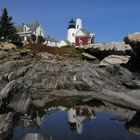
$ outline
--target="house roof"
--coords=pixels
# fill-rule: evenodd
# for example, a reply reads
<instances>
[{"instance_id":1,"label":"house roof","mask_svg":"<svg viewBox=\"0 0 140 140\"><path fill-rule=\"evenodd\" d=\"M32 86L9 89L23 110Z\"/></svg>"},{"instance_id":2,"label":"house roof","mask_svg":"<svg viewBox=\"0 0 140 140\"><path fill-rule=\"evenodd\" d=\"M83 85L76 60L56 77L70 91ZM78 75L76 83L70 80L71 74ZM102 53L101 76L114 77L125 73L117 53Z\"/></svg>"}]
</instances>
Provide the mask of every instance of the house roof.
<instances>
[{"instance_id":1,"label":"house roof","mask_svg":"<svg viewBox=\"0 0 140 140\"><path fill-rule=\"evenodd\" d=\"M82 32L84 35L89 36L92 34L93 34L93 33L85 29L81 29L77 31L79 32L76 33L76 36L82 36L77 33Z\"/></svg>"},{"instance_id":2,"label":"house roof","mask_svg":"<svg viewBox=\"0 0 140 140\"><path fill-rule=\"evenodd\" d=\"M90 35L92 33L90 31L83 29L79 29L86 35Z\"/></svg>"},{"instance_id":3,"label":"house roof","mask_svg":"<svg viewBox=\"0 0 140 140\"><path fill-rule=\"evenodd\" d=\"M18 32L23 32L23 26L25 25L30 28L29 31L34 31L39 25L39 23L37 21L36 23L28 24L23 23L22 25L18 25L16 28Z\"/></svg>"},{"instance_id":4,"label":"house roof","mask_svg":"<svg viewBox=\"0 0 140 140\"><path fill-rule=\"evenodd\" d=\"M48 41L58 43L58 41L53 38L49 36L45 39Z\"/></svg>"},{"instance_id":5,"label":"house roof","mask_svg":"<svg viewBox=\"0 0 140 140\"><path fill-rule=\"evenodd\" d=\"M71 42L67 40L62 40L68 44L71 44Z\"/></svg>"}]
</instances>

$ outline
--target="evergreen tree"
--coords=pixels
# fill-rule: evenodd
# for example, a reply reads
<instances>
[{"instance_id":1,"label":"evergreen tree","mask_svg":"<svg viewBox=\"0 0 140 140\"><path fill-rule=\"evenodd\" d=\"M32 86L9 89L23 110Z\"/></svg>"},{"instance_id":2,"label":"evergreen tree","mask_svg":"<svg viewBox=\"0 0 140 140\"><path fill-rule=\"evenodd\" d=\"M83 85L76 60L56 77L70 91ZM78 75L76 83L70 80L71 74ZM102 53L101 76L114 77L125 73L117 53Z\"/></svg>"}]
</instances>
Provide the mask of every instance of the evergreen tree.
<instances>
[{"instance_id":1,"label":"evergreen tree","mask_svg":"<svg viewBox=\"0 0 140 140\"><path fill-rule=\"evenodd\" d=\"M11 41L17 39L18 37L18 35L16 33L16 28L15 28L13 23L12 22L12 17L10 17L8 16L8 12L6 8L5 7L2 11L2 14L0 18L0 38L3 38L5 42L6 41L11 40Z\"/></svg>"}]
</instances>

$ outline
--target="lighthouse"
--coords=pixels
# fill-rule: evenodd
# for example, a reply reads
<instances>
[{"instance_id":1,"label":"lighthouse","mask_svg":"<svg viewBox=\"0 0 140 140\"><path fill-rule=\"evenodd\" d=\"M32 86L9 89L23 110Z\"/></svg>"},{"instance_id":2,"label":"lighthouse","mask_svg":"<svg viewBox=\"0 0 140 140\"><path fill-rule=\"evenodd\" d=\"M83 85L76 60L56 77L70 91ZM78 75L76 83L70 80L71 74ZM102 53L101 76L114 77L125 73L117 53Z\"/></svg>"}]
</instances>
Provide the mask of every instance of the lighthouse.
<instances>
[{"instance_id":1,"label":"lighthouse","mask_svg":"<svg viewBox=\"0 0 140 140\"><path fill-rule=\"evenodd\" d=\"M94 44L95 40L95 33L93 33L87 30L83 29L82 25L82 21L79 17L77 20L76 18L76 22L72 19L69 23L67 30L67 39L70 43L75 45L76 47L80 47L85 46L83 47L88 46L92 46Z\"/></svg>"},{"instance_id":2,"label":"lighthouse","mask_svg":"<svg viewBox=\"0 0 140 140\"><path fill-rule=\"evenodd\" d=\"M69 23L69 25L67 29L68 29L67 32L67 40L73 44L75 44L75 36L78 30L82 29L82 21L79 17L77 20L76 18L76 22L72 19Z\"/></svg>"},{"instance_id":3,"label":"lighthouse","mask_svg":"<svg viewBox=\"0 0 140 140\"><path fill-rule=\"evenodd\" d=\"M77 30L82 29L82 21L79 17L76 21L76 30L79 31Z\"/></svg>"},{"instance_id":4,"label":"lighthouse","mask_svg":"<svg viewBox=\"0 0 140 140\"><path fill-rule=\"evenodd\" d=\"M69 25L67 29L67 40L72 43L75 43L75 38L76 28L76 24L74 20L72 19L69 23Z\"/></svg>"}]
</instances>

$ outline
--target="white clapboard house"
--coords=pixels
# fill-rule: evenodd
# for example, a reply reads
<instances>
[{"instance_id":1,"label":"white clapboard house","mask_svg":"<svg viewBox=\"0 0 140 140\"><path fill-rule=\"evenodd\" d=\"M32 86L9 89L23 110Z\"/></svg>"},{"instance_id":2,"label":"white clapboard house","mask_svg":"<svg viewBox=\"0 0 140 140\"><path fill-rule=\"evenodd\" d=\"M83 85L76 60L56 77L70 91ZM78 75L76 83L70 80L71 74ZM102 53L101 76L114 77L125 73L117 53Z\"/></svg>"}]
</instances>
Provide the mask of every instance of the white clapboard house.
<instances>
[{"instance_id":1,"label":"white clapboard house","mask_svg":"<svg viewBox=\"0 0 140 140\"><path fill-rule=\"evenodd\" d=\"M41 35L41 36L45 38L45 33L43 28L39 22L37 21L34 23L29 24L23 23L15 28L17 28L17 31L22 40L23 44L24 43L28 42L28 37L29 37L33 34L37 36L37 37Z\"/></svg>"}]
</instances>

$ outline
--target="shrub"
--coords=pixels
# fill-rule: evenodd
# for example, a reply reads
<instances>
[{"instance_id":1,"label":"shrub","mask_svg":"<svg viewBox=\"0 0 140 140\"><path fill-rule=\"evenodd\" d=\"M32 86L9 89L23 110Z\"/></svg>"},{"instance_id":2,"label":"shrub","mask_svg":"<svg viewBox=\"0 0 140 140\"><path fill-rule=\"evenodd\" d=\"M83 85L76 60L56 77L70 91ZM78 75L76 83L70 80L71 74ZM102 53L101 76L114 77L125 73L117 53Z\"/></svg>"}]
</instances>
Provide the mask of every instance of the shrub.
<instances>
[{"instance_id":1,"label":"shrub","mask_svg":"<svg viewBox=\"0 0 140 140\"><path fill-rule=\"evenodd\" d=\"M42 44L44 41L45 43L45 40L43 36L39 35L37 39L37 43Z\"/></svg>"}]
</instances>

